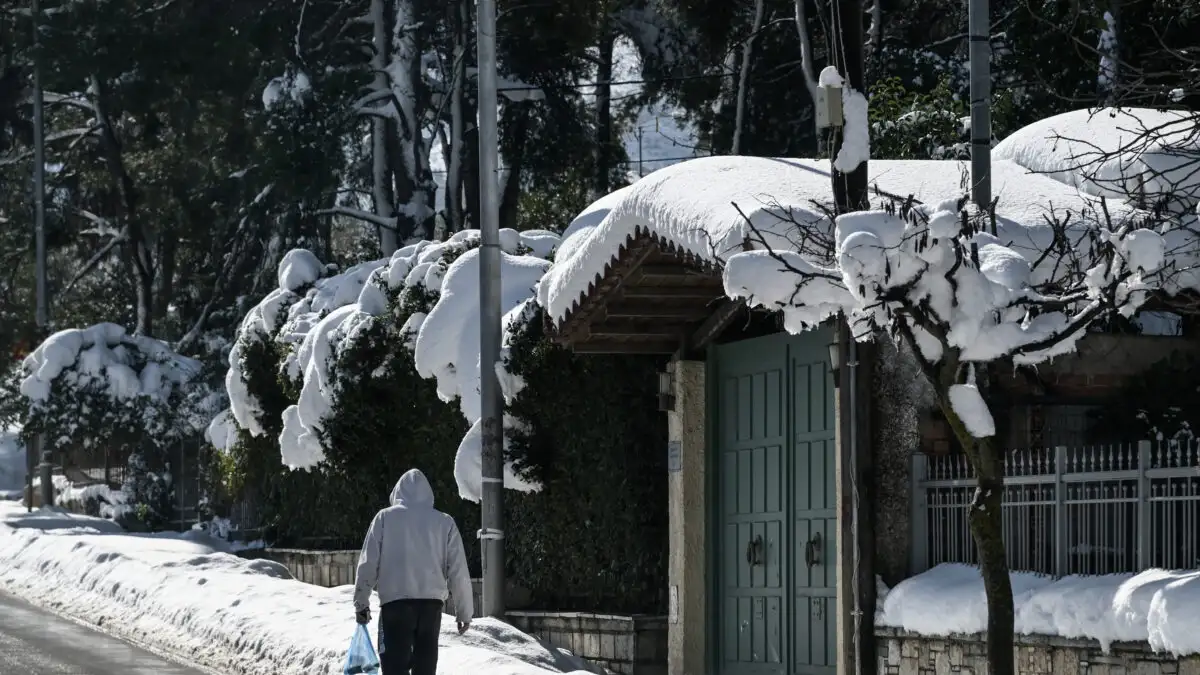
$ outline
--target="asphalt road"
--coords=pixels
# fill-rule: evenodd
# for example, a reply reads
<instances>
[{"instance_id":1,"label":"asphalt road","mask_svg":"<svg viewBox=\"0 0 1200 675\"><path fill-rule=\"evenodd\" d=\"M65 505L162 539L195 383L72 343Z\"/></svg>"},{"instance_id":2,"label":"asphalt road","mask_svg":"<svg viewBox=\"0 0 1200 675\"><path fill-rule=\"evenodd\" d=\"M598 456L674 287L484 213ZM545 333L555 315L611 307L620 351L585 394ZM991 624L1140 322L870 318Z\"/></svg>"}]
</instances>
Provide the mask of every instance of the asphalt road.
<instances>
[{"instance_id":1,"label":"asphalt road","mask_svg":"<svg viewBox=\"0 0 1200 675\"><path fill-rule=\"evenodd\" d=\"M45 611L10 595L0 593L0 675L208 675L212 674L173 663L145 650Z\"/></svg>"}]
</instances>

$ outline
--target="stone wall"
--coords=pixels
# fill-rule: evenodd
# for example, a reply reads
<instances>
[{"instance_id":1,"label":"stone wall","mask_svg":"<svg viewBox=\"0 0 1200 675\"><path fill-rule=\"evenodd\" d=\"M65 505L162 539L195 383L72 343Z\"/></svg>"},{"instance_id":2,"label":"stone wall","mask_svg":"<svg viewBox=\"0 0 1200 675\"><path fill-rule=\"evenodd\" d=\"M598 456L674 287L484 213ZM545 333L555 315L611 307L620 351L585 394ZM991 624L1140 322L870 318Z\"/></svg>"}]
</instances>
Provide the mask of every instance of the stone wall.
<instances>
[{"instance_id":1,"label":"stone wall","mask_svg":"<svg viewBox=\"0 0 1200 675\"><path fill-rule=\"evenodd\" d=\"M625 616L579 613L512 611L507 614L508 621L515 627L548 643L594 663L609 671L623 675L662 675L666 673L667 651L667 619L660 616Z\"/></svg>"},{"instance_id":2,"label":"stone wall","mask_svg":"<svg viewBox=\"0 0 1200 675\"><path fill-rule=\"evenodd\" d=\"M911 474L913 454L920 451L922 441L921 416L937 402L916 360L906 346L898 346L886 337L876 340L872 390L862 395L870 395L872 406L870 427L872 432L873 472L872 493L866 503L871 504L874 529L875 571L890 587L911 575L912 519L912 499Z\"/></svg>"},{"instance_id":3,"label":"stone wall","mask_svg":"<svg viewBox=\"0 0 1200 675\"><path fill-rule=\"evenodd\" d=\"M316 551L312 550L268 548L241 552L240 556L252 559L267 559L285 565L296 580L323 587L333 587L354 584L359 551Z\"/></svg>"},{"instance_id":4,"label":"stone wall","mask_svg":"<svg viewBox=\"0 0 1200 675\"><path fill-rule=\"evenodd\" d=\"M1200 675L1200 656L1177 659L1167 654L1155 654L1146 643L1115 643L1106 655L1095 641L1018 635L1015 655L1018 675ZM938 638L923 637L892 629L877 629L879 650L878 675L984 675L988 673L985 644L979 635Z\"/></svg>"}]
</instances>

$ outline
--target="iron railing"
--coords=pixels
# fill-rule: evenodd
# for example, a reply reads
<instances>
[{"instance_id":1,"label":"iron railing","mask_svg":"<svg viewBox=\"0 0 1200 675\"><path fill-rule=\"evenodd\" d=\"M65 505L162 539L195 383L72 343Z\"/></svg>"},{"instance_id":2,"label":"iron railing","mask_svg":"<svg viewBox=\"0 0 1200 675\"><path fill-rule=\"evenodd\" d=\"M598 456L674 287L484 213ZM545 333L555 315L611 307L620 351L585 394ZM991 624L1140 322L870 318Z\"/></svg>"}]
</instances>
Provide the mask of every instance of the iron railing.
<instances>
[{"instance_id":1,"label":"iron railing","mask_svg":"<svg viewBox=\"0 0 1200 675\"><path fill-rule=\"evenodd\" d=\"M1004 536L1010 569L1056 575L1136 572L1151 568L1186 569L1200 568L1200 443L1191 440L1088 447L1063 447L1013 452L1005 459ZM916 573L945 562L977 564L977 553L968 527L968 509L975 491L975 474L964 455L937 457L915 455L913 469L913 568Z\"/></svg>"}]
</instances>

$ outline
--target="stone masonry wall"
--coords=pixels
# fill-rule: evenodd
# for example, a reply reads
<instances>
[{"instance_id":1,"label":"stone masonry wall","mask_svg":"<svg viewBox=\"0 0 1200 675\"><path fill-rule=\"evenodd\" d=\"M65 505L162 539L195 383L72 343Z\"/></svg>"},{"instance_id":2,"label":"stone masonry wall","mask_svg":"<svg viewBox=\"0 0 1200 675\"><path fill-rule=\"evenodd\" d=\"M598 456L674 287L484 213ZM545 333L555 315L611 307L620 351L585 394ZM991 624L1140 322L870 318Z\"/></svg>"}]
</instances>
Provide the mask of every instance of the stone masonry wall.
<instances>
[{"instance_id":1,"label":"stone masonry wall","mask_svg":"<svg viewBox=\"0 0 1200 675\"><path fill-rule=\"evenodd\" d=\"M267 559L285 565L296 580L323 587L333 587L354 584L359 551L318 551L291 549L269 549L240 552L241 557Z\"/></svg>"},{"instance_id":2,"label":"stone masonry wall","mask_svg":"<svg viewBox=\"0 0 1200 675\"><path fill-rule=\"evenodd\" d=\"M1178 659L1168 654L1155 654L1146 643L1116 643L1106 655L1095 641L1073 640L1043 636L1018 635L1015 653L1018 675L1200 675L1200 657L1195 656ZM879 649L878 675L986 675L988 671L986 660L986 646L981 637L976 635L933 638L917 636L896 629L877 629Z\"/></svg>"},{"instance_id":3,"label":"stone masonry wall","mask_svg":"<svg viewBox=\"0 0 1200 675\"><path fill-rule=\"evenodd\" d=\"M610 672L625 675L662 675L666 673L667 650L667 619L660 616L627 616L581 613L512 611L505 616L513 626L553 646L564 649L601 667Z\"/></svg>"}]
</instances>

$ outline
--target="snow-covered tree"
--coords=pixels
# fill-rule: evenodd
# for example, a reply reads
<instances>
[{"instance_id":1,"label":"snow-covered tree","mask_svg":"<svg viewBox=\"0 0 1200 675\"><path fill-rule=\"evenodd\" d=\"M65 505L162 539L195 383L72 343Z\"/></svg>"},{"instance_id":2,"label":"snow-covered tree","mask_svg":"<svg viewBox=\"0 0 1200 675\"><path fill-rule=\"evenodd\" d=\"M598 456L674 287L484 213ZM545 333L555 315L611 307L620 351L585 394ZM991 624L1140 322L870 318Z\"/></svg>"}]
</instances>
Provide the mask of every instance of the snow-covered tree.
<instances>
[{"instance_id":1,"label":"snow-covered tree","mask_svg":"<svg viewBox=\"0 0 1200 675\"><path fill-rule=\"evenodd\" d=\"M999 439L987 385L990 366L1036 365L1073 351L1091 323L1113 314L1131 316L1155 292L1175 293L1193 285L1196 236L1171 222L1153 221L1127 207L1098 202L1094 212L1048 214L1043 225L1031 226L968 208L965 199L933 205L891 202L883 209L841 215L832 233L819 234L804 226L782 247L777 230L758 232L763 249L729 256L724 271L726 293L756 306L782 311L786 330L796 333L843 315L855 340L891 339L905 346L917 361L947 421L974 468L979 482L968 516L987 594L989 663L995 673L1013 673L1013 599L1002 528L1004 446Z\"/></svg>"}]
</instances>

